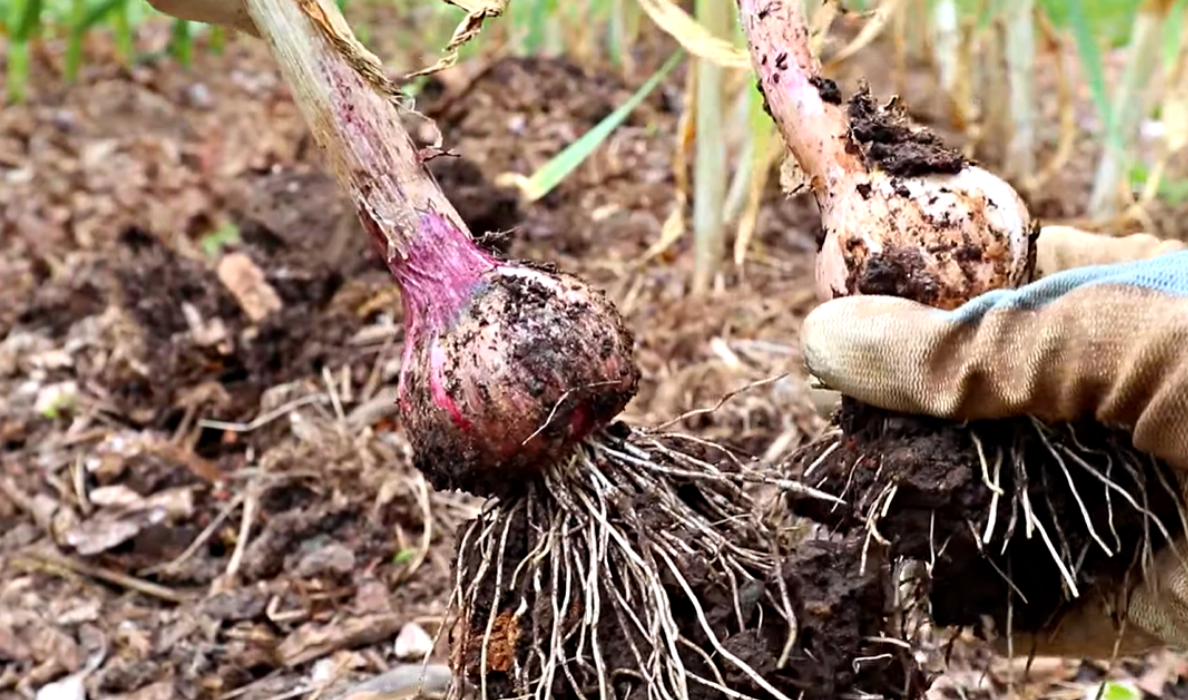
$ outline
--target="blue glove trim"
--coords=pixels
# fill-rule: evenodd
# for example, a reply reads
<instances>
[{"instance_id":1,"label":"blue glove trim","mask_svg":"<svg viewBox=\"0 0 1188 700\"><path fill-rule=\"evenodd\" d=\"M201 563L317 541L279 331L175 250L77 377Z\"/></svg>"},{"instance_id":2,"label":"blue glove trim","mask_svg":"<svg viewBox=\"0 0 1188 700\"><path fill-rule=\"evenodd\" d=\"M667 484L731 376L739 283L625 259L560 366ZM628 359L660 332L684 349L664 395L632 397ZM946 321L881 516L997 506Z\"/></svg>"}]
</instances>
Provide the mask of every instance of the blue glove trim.
<instances>
[{"instance_id":1,"label":"blue glove trim","mask_svg":"<svg viewBox=\"0 0 1188 700\"><path fill-rule=\"evenodd\" d=\"M1188 297L1188 251L1178 251L1149 259L1105 265L1090 266L1066 270L1019 288L995 290L981 295L951 311L937 310L947 321L966 324L977 323L990 311L1008 309L1035 310L1055 301L1070 291L1092 285L1115 285L1136 287L1178 297Z\"/></svg>"}]
</instances>

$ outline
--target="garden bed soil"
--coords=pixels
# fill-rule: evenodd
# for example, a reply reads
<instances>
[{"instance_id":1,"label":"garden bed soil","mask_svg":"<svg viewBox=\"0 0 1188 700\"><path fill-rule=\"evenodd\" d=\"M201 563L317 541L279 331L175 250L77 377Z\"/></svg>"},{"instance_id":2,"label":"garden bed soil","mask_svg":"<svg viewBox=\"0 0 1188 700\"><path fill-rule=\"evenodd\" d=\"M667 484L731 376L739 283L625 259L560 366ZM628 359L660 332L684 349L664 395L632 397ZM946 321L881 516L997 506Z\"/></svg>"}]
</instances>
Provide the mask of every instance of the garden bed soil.
<instances>
[{"instance_id":1,"label":"garden bed soil","mask_svg":"<svg viewBox=\"0 0 1188 700\"><path fill-rule=\"evenodd\" d=\"M162 55L121 67L109 40L89 38L87 65L76 85L62 85L57 45L35 51L29 101L0 112L0 526L0 699L26 698L46 683L83 670L89 698L270 698L324 682L323 697L345 697L354 684L398 665L393 639L410 623L436 634L448 592L454 531L478 512L476 500L431 489L414 469L393 400L401 339L399 297L321 161L271 60L259 43L233 37L222 54L198 49L189 71ZM607 290L635 334L643 379L625 420L654 423L714 405L725 393L785 371L790 375L740 394L718 410L685 416L679 428L763 459L779 460L822 429L801 373L796 329L814 299L811 282L817 216L807 197L784 198L772 177L748 265L724 268L723 290L704 300L689 296L689 238L643 263L675 201L672 161L683 77L679 70L628 119L590 161L538 203L522 204L499 176L531 173L625 100L635 89L608 67L580 67L558 58L487 60L460 92L431 80L417 106L440 122L446 146L462 156L437 158L430 166L468 224L510 255L558 265ZM801 590L807 621L859 615L864 581L818 565L835 554L807 548L785 573ZM989 663L971 640L935 691L962 697L998 697L1009 672L980 673ZM1167 698L1182 693L1183 661L1163 656L1108 674L1139 678ZM807 675L823 679L842 673L838 658L817 658L842 642L818 636ZM1035 681L1038 688L1105 677L1106 671L1070 664ZM1047 213L1075 210L1084 182L1045 192ZM164 46L169 24L147 23L139 39L150 52ZM660 43L649 60L659 66L672 43Z\"/></svg>"}]
</instances>

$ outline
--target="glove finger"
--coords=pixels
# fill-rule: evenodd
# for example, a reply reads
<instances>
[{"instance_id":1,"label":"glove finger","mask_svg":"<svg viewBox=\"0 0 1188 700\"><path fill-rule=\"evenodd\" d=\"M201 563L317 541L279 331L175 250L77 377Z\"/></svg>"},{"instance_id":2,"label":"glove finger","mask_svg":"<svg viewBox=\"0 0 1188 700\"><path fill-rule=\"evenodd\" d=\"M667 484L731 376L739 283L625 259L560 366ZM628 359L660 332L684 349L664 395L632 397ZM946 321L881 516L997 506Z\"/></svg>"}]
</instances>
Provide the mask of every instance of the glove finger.
<instances>
[{"instance_id":1,"label":"glove finger","mask_svg":"<svg viewBox=\"0 0 1188 700\"><path fill-rule=\"evenodd\" d=\"M1107 659L1138 656L1158 650L1169 642L1147 629L1132 616L1124 618L1115 612L1115 605L1118 601L1117 591L1093 591L1081 596L1062 616L1054 627L1035 634L1016 633L1008 637L1004 633L994 639L992 646L995 652L1003 656L1044 656L1074 658Z\"/></svg>"},{"instance_id":2,"label":"glove finger","mask_svg":"<svg viewBox=\"0 0 1188 700\"><path fill-rule=\"evenodd\" d=\"M1127 607L1127 621L1156 636L1169 646L1182 650L1188 648L1188 571L1185 567L1188 562L1188 540L1181 534L1169 545L1165 546L1156 554L1149 577L1130 594Z\"/></svg>"},{"instance_id":3,"label":"glove finger","mask_svg":"<svg viewBox=\"0 0 1188 700\"><path fill-rule=\"evenodd\" d=\"M1068 269L1141 260L1188 248L1188 243L1172 240L1163 240L1149 234L1142 233L1121 237L1105 234L1095 234L1068 226L1052 225L1043 228L1036 244L1036 277L1040 279ZM813 396L814 407L819 415L827 418L840 404L841 396L839 392L820 389Z\"/></svg>"},{"instance_id":4,"label":"glove finger","mask_svg":"<svg viewBox=\"0 0 1188 700\"><path fill-rule=\"evenodd\" d=\"M860 296L831 300L811 312L801 328L803 352L809 371L834 390L884 409L962 420L994 419L1028 414L1054 422L1094 417L1101 423L1131 428L1137 448L1183 466L1188 455L1188 253L1177 253L1146 261L1122 265L1072 270L1017 290L991 292L950 313L898 298Z\"/></svg>"},{"instance_id":5,"label":"glove finger","mask_svg":"<svg viewBox=\"0 0 1188 700\"><path fill-rule=\"evenodd\" d=\"M1149 234L1141 233L1122 237L1091 233L1067 226L1048 226L1043 228L1036 242L1036 278L1041 278L1069 269L1095 265L1103 265L1147 259L1185 249L1188 245L1181 241L1163 240Z\"/></svg>"}]
</instances>

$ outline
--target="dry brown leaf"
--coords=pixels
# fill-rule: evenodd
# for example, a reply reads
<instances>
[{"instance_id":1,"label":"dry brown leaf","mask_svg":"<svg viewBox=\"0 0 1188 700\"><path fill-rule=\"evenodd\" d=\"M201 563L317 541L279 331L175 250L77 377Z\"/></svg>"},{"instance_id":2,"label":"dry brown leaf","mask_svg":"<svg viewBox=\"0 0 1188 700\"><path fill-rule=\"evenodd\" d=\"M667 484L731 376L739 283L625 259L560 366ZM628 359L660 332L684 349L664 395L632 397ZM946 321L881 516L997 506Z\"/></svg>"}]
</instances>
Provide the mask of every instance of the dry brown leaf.
<instances>
[{"instance_id":1,"label":"dry brown leaf","mask_svg":"<svg viewBox=\"0 0 1188 700\"><path fill-rule=\"evenodd\" d=\"M9 662L23 662L33 658L32 653L27 643L18 637L12 624L2 616L0 616L0 661Z\"/></svg>"},{"instance_id":2,"label":"dry brown leaf","mask_svg":"<svg viewBox=\"0 0 1188 700\"><path fill-rule=\"evenodd\" d=\"M141 522L113 517L100 516L80 523L65 531L61 537L62 544L66 545L82 556L92 556L114 548L132 539L147 526L153 524L151 519Z\"/></svg>"},{"instance_id":3,"label":"dry brown leaf","mask_svg":"<svg viewBox=\"0 0 1188 700\"><path fill-rule=\"evenodd\" d=\"M111 549L133 538L146 527L164 522L174 522L190 517L194 509L193 491L189 486L168 489L144 498L122 487L117 486L98 489L92 493L92 501L101 506L105 504L114 506L66 530L62 535L62 543L71 547L81 556L91 556ZM95 494L99 494L98 502L94 499Z\"/></svg>"},{"instance_id":4,"label":"dry brown leaf","mask_svg":"<svg viewBox=\"0 0 1188 700\"><path fill-rule=\"evenodd\" d=\"M349 618L325 625L307 624L296 630L277 646L277 656L285 666L294 667L317 659L342 649L379 642L398 634L404 622L399 615L374 615Z\"/></svg>"},{"instance_id":5,"label":"dry brown leaf","mask_svg":"<svg viewBox=\"0 0 1188 700\"><path fill-rule=\"evenodd\" d=\"M282 303L275 289L268 283L262 270L245 254L236 252L225 255L220 261L217 268L217 274L220 280L236 299L243 310L252 321L258 323L269 314L282 309Z\"/></svg>"}]
</instances>

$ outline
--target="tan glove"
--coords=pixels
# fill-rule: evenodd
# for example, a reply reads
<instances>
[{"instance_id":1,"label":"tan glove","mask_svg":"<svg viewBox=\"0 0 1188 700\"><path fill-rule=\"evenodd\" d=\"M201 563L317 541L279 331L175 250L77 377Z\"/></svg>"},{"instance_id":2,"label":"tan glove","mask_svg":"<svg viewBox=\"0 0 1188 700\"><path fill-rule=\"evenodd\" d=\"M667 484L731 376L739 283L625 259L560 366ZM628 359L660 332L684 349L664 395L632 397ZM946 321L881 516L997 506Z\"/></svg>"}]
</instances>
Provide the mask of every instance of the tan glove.
<instances>
[{"instance_id":1,"label":"tan glove","mask_svg":"<svg viewBox=\"0 0 1188 700\"><path fill-rule=\"evenodd\" d=\"M1099 422L1131 428L1136 447L1188 472L1188 251L1184 243L1160 240L1144 234L1120 238L1099 236L1061 227L1049 227L1038 238L1037 267L1042 279L1020 289L990 292L949 313L897 298L868 296L842 298L822 304L807 317L802 328L802 348L810 372L831 389L884 409L962 420L993 419L1029 414L1054 422L1094 416ZM1172 550L1163 550L1152 575L1129 599L1121 653L1136 654L1162 644L1188 648L1188 576ZM1050 638L1035 640L1037 655L1110 657L1118 632L1106 599L1086 596ZM1016 653L1032 652L1029 641L1015 640Z\"/></svg>"},{"instance_id":2,"label":"tan glove","mask_svg":"<svg viewBox=\"0 0 1188 700\"><path fill-rule=\"evenodd\" d=\"M257 38L260 36L242 0L148 0L149 4L159 11L178 19L200 22L235 29Z\"/></svg>"}]
</instances>

